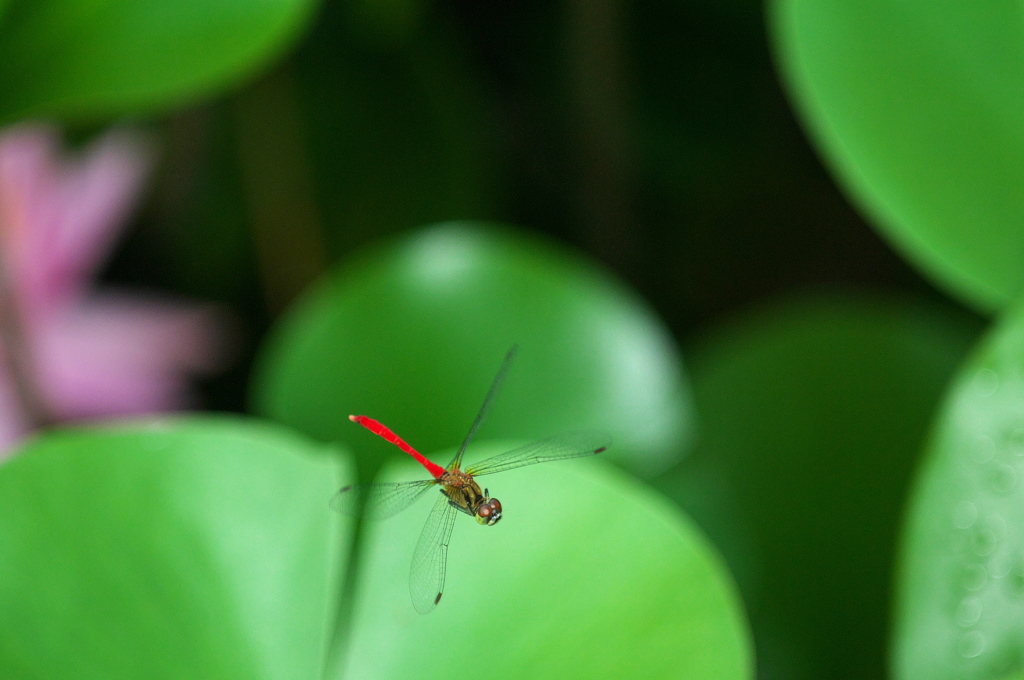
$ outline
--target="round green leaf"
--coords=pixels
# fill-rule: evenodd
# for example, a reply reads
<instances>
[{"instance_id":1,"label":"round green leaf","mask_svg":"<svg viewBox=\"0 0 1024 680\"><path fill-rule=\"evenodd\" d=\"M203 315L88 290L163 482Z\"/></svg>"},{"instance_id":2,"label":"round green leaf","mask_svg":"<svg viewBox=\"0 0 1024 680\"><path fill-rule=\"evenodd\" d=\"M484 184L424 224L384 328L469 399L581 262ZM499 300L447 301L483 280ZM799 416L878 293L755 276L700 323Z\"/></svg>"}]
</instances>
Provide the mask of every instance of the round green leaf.
<instances>
[{"instance_id":1,"label":"round green leaf","mask_svg":"<svg viewBox=\"0 0 1024 680\"><path fill-rule=\"evenodd\" d=\"M141 0L13 0L0 27L0 121L36 116L70 119L117 115L179 104L217 88L232 84L265 63L295 36L316 5L314 0L176 0L169 2Z\"/></svg>"},{"instance_id":2,"label":"round green leaf","mask_svg":"<svg viewBox=\"0 0 1024 680\"><path fill-rule=\"evenodd\" d=\"M1024 336L1024 309L1017 307L992 331L952 386L934 430L925 463L917 483L907 519L898 584L898 608L894 666L901 680L985 679L999 677L1024 667L1024 642L1020 634L1024 613L1024 536L1019 529L1024 521Z\"/></svg>"},{"instance_id":3,"label":"round green leaf","mask_svg":"<svg viewBox=\"0 0 1024 680\"><path fill-rule=\"evenodd\" d=\"M721 548L739 582L752 621L761 670L765 677L852 679L883 676L889 590L898 524L906 489L928 425L945 384L966 352L972 332L962 319L936 309L908 303L858 297L822 296L795 300L744 316L705 340L693 353L694 392L701 428L695 452L659 481L659 486L688 510Z\"/></svg>"},{"instance_id":4,"label":"round green leaf","mask_svg":"<svg viewBox=\"0 0 1024 680\"><path fill-rule=\"evenodd\" d=\"M395 450L346 420L349 414L364 414L382 421L424 453L448 448L463 440L507 349L516 342L522 349L482 433L485 437L536 438L572 431L597 429L611 434L615 443L608 457L644 474L663 469L682 453L690 421L689 392L676 350L666 329L643 302L598 267L548 244L511 231L458 222L421 231L371 251L340 268L282 321L264 350L253 381L256 410L322 440L347 442L371 470Z\"/></svg>"},{"instance_id":5,"label":"round green leaf","mask_svg":"<svg viewBox=\"0 0 1024 680\"><path fill-rule=\"evenodd\" d=\"M58 432L41 437L0 469L0 664L5 678L242 678L319 679L325 651L326 631L335 602L340 529L326 505L338 485L338 463L306 440L273 427L239 419L209 418Z\"/></svg>"},{"instance_id":6,"label":"round green leaf","mask_svg":"<svg viewBox=\"0 0 1024 680\"><path fill-rule=\"evenodd\" d=\"M773 24L780 64L805 123L842 183L879 227L910 260L957 295L983 309L997 309L1014 299L1024 286L1024 242L1018 225L1024 220L1024 206L1019 195L1024 176L1024 45L1019 4L1005 0L988 3L866 0L774 0Z\"/></svg>"},{"instance_id":7,"label":"round green leaf","mask_svg":"<svg viewBox=\"0 0 1024 680\"><path fill-rule=\"evenodd\" d=\"M649 489L599 460L577 460L532 467L481 478L503 505L503 520L489 528L460 513L449 545L445 595L435 610L424 617L411 604L408 583L411 555L434 497L432 492L407 512L373 525L364 547L346 678L366 680L377 678L451 678L455 669L474 669L492 679L604 678L629 679L694 678L722 680L752 677L752 648L737 594L717 555L689 520ZM392 466L389 479L416 478L411 466ZM472 456L486 456L504 449L489 443L473 450Z\"/></svg>"}]
</instances>

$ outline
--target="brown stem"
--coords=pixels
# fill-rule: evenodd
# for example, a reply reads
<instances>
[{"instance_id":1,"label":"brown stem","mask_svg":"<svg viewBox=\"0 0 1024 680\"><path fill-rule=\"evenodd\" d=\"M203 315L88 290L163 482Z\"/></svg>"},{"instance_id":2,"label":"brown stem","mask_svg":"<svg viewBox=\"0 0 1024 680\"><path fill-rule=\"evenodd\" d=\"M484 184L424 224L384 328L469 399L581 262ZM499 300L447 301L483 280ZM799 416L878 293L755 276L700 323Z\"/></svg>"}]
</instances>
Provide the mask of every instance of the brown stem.
<instances>
[{"instance_id":1,"label":"brown stem","mask_svg":"<svg viewBox=\"0 0 1024 680\"><path fill-rule=\"evenodd\" d=\"M587 237L590 245L600 256L625 271L634 271L636 256L635 220L632 213L634 161L628 111L628 87L624 67L623 41L620 31L623 10L619 0L568 0L567 48L569 87L582 166L579 187L581 210L588 229Z\"/></svg>"},{"instance_id":2,"label":"brown stem","mask_svg":"<svg viewBox=\"0 0 1024 680\"><path fill-rule=\"evenodd\" d=\"M322 224L316 204L302 116L296 101L296 86L292 72L286 67L260 81L238 96L235 108L239 156L267 304L272 313L278 313L325 270L327 261Z\"/></svg>"}]
</instances>

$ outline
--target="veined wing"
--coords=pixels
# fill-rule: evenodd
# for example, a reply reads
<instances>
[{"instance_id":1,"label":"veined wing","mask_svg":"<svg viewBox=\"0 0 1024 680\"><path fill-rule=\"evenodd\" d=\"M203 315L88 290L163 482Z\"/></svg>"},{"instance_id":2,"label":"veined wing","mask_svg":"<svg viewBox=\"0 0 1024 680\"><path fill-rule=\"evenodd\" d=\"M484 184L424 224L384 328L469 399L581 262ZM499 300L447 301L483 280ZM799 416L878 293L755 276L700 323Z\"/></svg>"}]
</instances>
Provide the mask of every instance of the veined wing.
<instances>
[{"instance_id":1,"label":"veined wing","mask_svg":"<svg viewBox=\"0 0 1024 680\"><path fill-rule=\"evenodd\" d=\"M518 351L518 345L513 345L507 353L497 374L494 379L482 405L468 433L454 457L446 469L452 469L460 466L464 455L475 434L486 418L502 385L505 378Z\"/></svg>"},{"instance_id":2,"label":"veined wing","mask_svg":"<svg viewBox=\"0 0 1024 680\"><path fill-rule=\"evenodd\" d=\"M610 446L611 440L607 435L598 433L578 433L558 436L538 441L492 457L468 467L466 471L473 476L492 474L533 464L588 456L603 452Z\"/></svg>"},{"instance_id":3,"label":"veined wing","mask_svg":"<svg viewBox=\"0 0 1024 680\"><path fill-rule=\"evenodd\" d=\"M448 502L448 497L441 492L428 518L414 552L410 574L410 592L414 606L419 613L426 614L433 610L441 598L444 586L448 547L458 510Z\"/></svg>"},{"instance_id":4,"label":"veined wing","mask_svg":"<svg viewBox=\"0 0 1024 680\"><path fill-rule=\"evenodd\" d=\"M333 510L349 516L358 516L361 512L366 519L381 520L389 518L407 508L430 488L438 486L437 479L426 480L395 483L376 483L347 486L338 491L331 499L330 506Z\"/></svg>"}]
</instances>

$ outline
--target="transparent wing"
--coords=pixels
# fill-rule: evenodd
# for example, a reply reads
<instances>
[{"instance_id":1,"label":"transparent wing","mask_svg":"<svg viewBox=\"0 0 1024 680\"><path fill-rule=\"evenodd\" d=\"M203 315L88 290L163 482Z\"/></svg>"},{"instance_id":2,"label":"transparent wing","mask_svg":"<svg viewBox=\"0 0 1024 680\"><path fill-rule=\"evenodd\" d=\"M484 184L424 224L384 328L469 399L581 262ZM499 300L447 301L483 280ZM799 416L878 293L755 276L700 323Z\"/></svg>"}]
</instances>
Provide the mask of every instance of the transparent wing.
<instances>
[{"instance_id":1,"label":"transparent wing","mask_svg":"<svg viewBox=\"0 0 1024 680\"><path fill-rule=\"evenodd\" d=\"M433 610L441 598L443 592L448 548L458 509L449 504L447 497L441 492L428 518L414 552L410 575L410 592L414 606L419 613L426 614Z\"/></svg>"},{"instance_id":2,"label":"transparent wing","mask_svg":"<svg viewBox=\"0 0 1024 680\"><path fill-rule=\"evenodd\" d=\"M366 519L377 520L387 519L407 508L430 488L437 485L437 480L428 480L394 483L385 483L363 484L344 487L333 496L330 502L330 507L339 513L351 516L358 516L361 512Z\"/></svg>"},{"instance_id":3,"label":"transparent wing","mask_svg":"<svg viewBox=\"0 0 1024 680\"><path fill-rule=\"evenodd\" d=\"M496 395L499 391L507 373L518 351L518 345L513 345L507 353L500 368L470 429L455 456L446 469L451 469L460 466L465 452L476 432L485 419L494 401Z\"/></svg>"},{"instance_id":4,"label":"transparent wing","mask_svg":"<svg viewBox=\"0 0 1024 680\"><path fill-rule=\"evenodd\" d=\"M473 476L487 475L538 463L568 459L598 454L607 449L611 442L610 437L600 433L578 433L558 436L538 441L516 449L497 455L468 467L466 471Z\"/></svg>"}]
</instances>

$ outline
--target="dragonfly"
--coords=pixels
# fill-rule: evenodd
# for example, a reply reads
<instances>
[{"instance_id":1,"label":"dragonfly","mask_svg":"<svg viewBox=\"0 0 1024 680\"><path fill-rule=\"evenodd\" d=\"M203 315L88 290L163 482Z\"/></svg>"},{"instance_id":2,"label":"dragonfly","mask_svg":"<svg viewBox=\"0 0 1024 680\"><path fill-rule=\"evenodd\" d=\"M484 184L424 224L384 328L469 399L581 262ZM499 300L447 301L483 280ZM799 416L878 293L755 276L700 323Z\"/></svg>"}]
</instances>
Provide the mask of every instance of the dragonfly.
<instances>
[{"instance_id":1,"label":"dragonfly","mask_svg":"<svg viewBox=\"0 0 1024 680\"><path fill-rule=\"evenodd\" d=\"M432 611L440 601L444 590L448 548L457 515L461 513L473 516L480 525L495 526L503 517L502 504L477 482L475 478L539 463L583 457L601 453L610 446L610 438L600 433L581 433L551 437L510 450L462 468L464 454L487 415L517 352L515 345L507 354L468 433L450 463L445 468L434 463L377 420L361 415L350 415L349 419L396 446L420 463L430 475L430 479L393 483L376 483L347 486L339 490L330 501L331 508L343 514L377 520L390 518L410 506L432 488L440 492L427 519L413 554L409 582L410 592L414 608L423 615Z\"/></svg>"}]
</instances>

